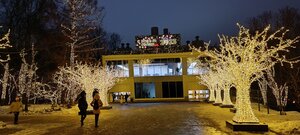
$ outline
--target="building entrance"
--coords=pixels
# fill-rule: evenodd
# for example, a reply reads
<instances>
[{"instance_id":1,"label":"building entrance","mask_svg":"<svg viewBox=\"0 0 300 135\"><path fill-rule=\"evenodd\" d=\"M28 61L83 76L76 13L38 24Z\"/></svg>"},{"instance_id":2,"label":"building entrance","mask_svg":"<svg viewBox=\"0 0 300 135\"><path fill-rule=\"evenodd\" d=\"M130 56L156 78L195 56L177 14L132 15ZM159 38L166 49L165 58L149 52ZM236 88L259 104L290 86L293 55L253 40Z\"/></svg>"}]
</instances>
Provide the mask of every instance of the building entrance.
<instances>
[{"instance_id":1,"label":"building entrance","mask_svg":"<svg viewBox=\"0 0 300 135\"><path fill-rule=\"evenodd\" d=\"M188 97L189 101L202 101L206 100L209 96L209 91L207 90L189 90L188 93Z\"/></svg>"},{"instance_id":2,"label":"building entrance","mask_svg":"<svg viewBox=\"0 0 300 135\"><path fill-rule=\"evenodd\" d=\"M110 95L110 100L108 101L113 102L122 103L128 101L126 102L131 102L131 96L130 98L131 94L130 92L111 92Z\"/></svg>"}]
</instances>

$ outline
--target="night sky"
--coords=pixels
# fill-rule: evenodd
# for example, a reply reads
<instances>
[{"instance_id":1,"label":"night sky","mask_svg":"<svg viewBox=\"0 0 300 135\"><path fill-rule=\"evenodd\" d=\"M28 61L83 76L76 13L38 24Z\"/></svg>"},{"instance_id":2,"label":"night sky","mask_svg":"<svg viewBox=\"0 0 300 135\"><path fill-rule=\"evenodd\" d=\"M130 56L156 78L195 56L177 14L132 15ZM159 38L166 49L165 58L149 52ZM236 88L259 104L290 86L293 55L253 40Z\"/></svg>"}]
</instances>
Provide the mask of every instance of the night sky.
<instances>
[{"instance_id":1,"label":"night sky","mask_svg":"<svg viewBox=\"0 0 300 135\"><path fill-rule=\"evenodd\" d=\"M109 32L115 32L121 35L122 42L128 42L134 47L135 35L150 35L151 27L155 26L159 27L159 33L163 34L163 28L168 28L170 33L175 34L181 34L181 43L185 44L186 40L193 40L198 35L202 40L214 43L218 41L217 34L231 35L236 34L238 29L236 26L237 21L241 24L246 25L249 17L254 17L266 11L273 11L277 12L278 10L287 6L296 8L300 11L300 0L146 0L101 0L100 3L105 9L105 16L103 22L104 28Z\"/></svg>"}]
</instances>

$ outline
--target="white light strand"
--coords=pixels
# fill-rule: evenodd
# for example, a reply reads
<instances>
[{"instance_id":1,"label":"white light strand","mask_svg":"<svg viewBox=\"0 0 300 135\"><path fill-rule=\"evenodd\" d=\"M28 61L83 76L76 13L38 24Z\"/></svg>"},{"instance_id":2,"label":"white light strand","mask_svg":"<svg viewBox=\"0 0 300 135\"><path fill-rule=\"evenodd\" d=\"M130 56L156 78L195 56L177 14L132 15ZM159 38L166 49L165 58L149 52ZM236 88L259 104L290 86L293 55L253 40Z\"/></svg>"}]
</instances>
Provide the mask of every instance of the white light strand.
<instances>
[{"instance_id":1,"label":"white light strand","mask_svg":"<svg viewBox=\"0 0 300 135\"><path fill-rule=\"evenodd\" d=\"M8 55L7 54L7 58L6 60L0 59L1 64L2 63L5 63L4 70L5 70L3 76L2 81L1 79L2 85L2 89L1 100L4 100L6 98L6 94L8 82L9 74L9 65L8 61L10 60L10 56ZM5 34L4 35L0 40L0 49L4 49L9 47L13 47L10 44L9 36L10 34L10 30L7 30L9 31Z\"/></svg>"},{"instance_id":2,"label":"white light strand","mask_svg":"<svg viewBox=\"0 0 300 135\"><path fill-rule=\"evenodd\" d=\"M298 42L299 37L292 39L288 39L284 38L285 33L288 32L282 29L270 34L269 30L270 26L266 27L262 32L258 32L252 36L246 28L238 24L240 30L238 36L229 38L229 37L223 35L219 36L220 40L220 49L208 50L208 46L206 46L205 51L200 51L204 49L198 48L192 48L195 50L206 56L211 57L212 63L218 63L225 66L228 66L230 72L232 72L232 81L237 89L237 98L236 105L237 111L232 119L236 122L242 123L245 122L258 123L259 121L255 116L251 107L250 96L250 87L252 82L256 81L263 75L263 71L267 70L271 68L277 63L281 63L285 62L290 64L292 68L294 63L300 61L291 61L287 60L284 56L278 54L281 52L288 52L288 50L294 43ZM268 47L270 42L273 41L272 47Z\"/></svg>"},{"instance_id":3,"label":"white light strand","mask_svg":"<svg viewBox=\"0 0 300 135\"><path fill-rule=\"evenodd\" d=\"M272 90L272 92L276 99L277 106L284 107L285 107L287 103L288 93L288 86L286 86L286 83L283 85L278 86L278 85L275 80L275 71L273 67L272 69L268 70L267 71L268 85Z\"/></svg>"},{"instance_id":4,"label":"white light strand","mask_svg":"<svg viewBox=\"0 0 300 135\"><path fill-rule=\"evenodd\" d=\"M65 66L66 67L60 67L60 69L54 76L54 82L58 84L62 90L60 91L66 91L69 93L73 93L70 98L73 100L75 100L77 96L83 89L87 94L87 101L90 102L93 100L92 93L94 89L95 88L99 89L100 98L105 106L109 105L107 100L108 96L108 91L120 80L119 77L122 73L121 71L114 69L107 69L103 68L98 65L85 64L79 63L75 63L73 68ZM74 89L71 88L72 85L77 86L79 86Z\"/></svg>"},{"instance_id":5,"label":"white light strand","mask_svg":"<svg viewBox=\"0 0 300 135\"><path fill-rule=\"evenodd\" d=\"M258 79L258 82L261 93L262 94L263 102L264 105L267 105L267 93L268 83L265 77L266 76L262 76L262 78Z\"/></svg>"},{"instance_id":6,"label":"white light strand","mask_svg":"<svg viewBox=\"0 0 300 135\"><path fill-rule=\"evenodd\" d=\"M62 33L69 39L67 43L66 43L70 48L70 66L73 66L75 62L75 59L78 55L74 53L76 53L83 50L89 52L93 51L92 50L92 46L96 41L99 37L93 38L90 37L89 34L90 31L95 29L96 27L95 26L96 22L95 21L100 15L98 16L94 13L95 9L92 6L92 4L88 4L88 1L84 0L65 0L63 4L64 4L69 11L66 14L69 16L65 16L70 20L69 24L61 24L62 30L63 28ZM91 15L96 15L95 19L91 19Z\"/></svg>"},{"instance_id":7,"label":"white light strand","mask_svg":"<svg viewBox=\"0 0 300 135\"><path fill-rule=\"evenodd\" d=\"M9 63L7 62L6 64L5 62L4 71L5 69L4 73L2 81L1 79L2 87L2 91L1 100L4 100L6 97L6 93L8 84L9 74Z\"/></svg>"},{"instance_id":8,"label":"white light strand","mask_svg":"<svg viewBox=\"0 0 300 135\"><path fill-rule=\"evenodd\" d=\"M10 44L9 36L10 34L10 30L7 30L9 31L5 34L4 35L0 40L0 49L9 48L7 47L12 47Z\"/></svg>"}]
</instances>

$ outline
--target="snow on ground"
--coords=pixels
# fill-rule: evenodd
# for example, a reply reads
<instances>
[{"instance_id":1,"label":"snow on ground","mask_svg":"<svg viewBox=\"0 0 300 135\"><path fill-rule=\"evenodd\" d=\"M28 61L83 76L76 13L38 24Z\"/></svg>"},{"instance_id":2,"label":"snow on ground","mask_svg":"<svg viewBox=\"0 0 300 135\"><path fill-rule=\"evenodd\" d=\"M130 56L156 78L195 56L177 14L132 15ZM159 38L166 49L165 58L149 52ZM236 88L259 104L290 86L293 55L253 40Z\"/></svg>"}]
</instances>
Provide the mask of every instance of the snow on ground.
<instances>
[{"instance_id":1,"label":"snow on ground","mask_svg":"<svg viewBox=\"0 0 300 135\"><path fill-rule=\"evenodd\" d=\"M78 113L79 110L78 110L77 106L73 107L70 109L69 109L62 107L57 107L61 109L61 111L53 111L50 104L37 104L35 105L30 105L29 110L28 112L21 112L20 115L67 115L74 114ZM0 106L0 115L13 115L9 113L9 106ZM24 104L23 107L24 109Z\"/></svg>"},{"instance_id":2,"label":"snow on ground","mask_svg":"<svg viewBox=\"0 0 300 135\"><path fill-rule=\"evenodd\" d=\"M69 109L63 107L59 107L62 109L59 111L53 111L50 104L37 104L35 105L30 105L29 110L28 112L22 112L21 111L20 116L30 115L31 116L37 116L58 115L77 115L78 111L79 111L77 107L76 106ZM43 126L48 126L44 124L40 124L42 125L35 125L37 130L33 130L29 132L35 135L38 131L40 135L43 132L39 130L41 129L53 128L61 126L60 124L52 125L51 125L52 127L43 128ZM0 115L7 115L5 116L11 115L13 118L13 114L9 113L10 111L10 110L9 106L0 106ZM7 124L4 122L0 120L0 129L7 128L14 128L16 125ZM28 135L29 131L26 130L23 131L19 133L26 132ZM25 125L24 129L29 129ZM26 125L29 126L32 126L30 125ZM23 107L24 109L24 104ZM46 129L45 132L47 131Z\"/></svg>"},{"instance_id":3,"label":"snow on ground","mask_svg":"<svg viewBox=\"0 0 300 135\"><path fill-rule=\"evenodd\" d=\"M278 111L272 110L270 108L270 114L267 114L267 110L264 106L260 106L261 110L259 112L257 104L252 104L252 107L256 116L257 116L261 123L266 123L269 127L269 132L263 133L262 134L272 135L281 134L300 134L300 113L295 111L291 111L287 112L287 115L280 115ZM208 133L221 134L224 134L220 132L220 133L216 130L220 130L228 134L247 135L253 133L245 132L235 132L233 133L231 129L227 128L225 121L233 119L234 113L230 112L229 108L220 108L219 106L215 106L211 104L205 103L200 103L188 109L194 112L202 118L204 117L216 123L217 127L212 127L210 130L208 126L206 130ZM78 111L77 105L71 108L72 109L61 108L61 111L54 111L50 112L44 111L51 109L51 105L31 105L29 108L30 112L23 112L19 115L48 116L58 115L61 116L72 116L77 115ZM0 106L0 115L13 115L9 113L9 106ZM0 129L7 128L12 128L17 125L7 124L0 120ZM37 129L38 129L46 125L40 124L42 125L35 125ZM60 123L56 125L50 125L59 127L65 123ZM122 106L118 107L117 108L122 110ZM31 126L30 124L26 125L21 126ZM35 131L30 131L34 134L35 134ZM27 133L28 131L21 131ZM110 110L109 113L113 113ZM26 127L23 129L27 129ZM44 128L46 129L50 127ZM52 127L50 128L56 128Z\"/></svg>"},{"instance_id":4,"label":"snow on ground","mask_svg":"<svg viewBox=\"0 0 300 135\"><path fill-rule=\"evenodd\" d=\"M256 104L252 104L252 107L256 116L257 116L260 121L260 123L264 123L268 125L269 127L269 132L265 133L266 134L290 134L294 133L296 134L300 134L300 113L295 111L289 111L288 110L287 115L281 115L280 116L279 111L271 110L270 108L270 114L267 114L267 108L266 108L261 105L260 107L260 111L258 111L258 105ZM199 116L201 116L205 115L206 116L213 121L219 124L219 129L225 132L230 133L232 130L226 127L226 125L225 121L230 120L232 120L234 113L230 112L230 108L220 108L219 106L215 106L211 104L208 104L205 110L197 110L196 108L196 114L197 112ZM244 132L239 132L239 134L248 134L250 133Z\"/></svg>"}]
</instances>

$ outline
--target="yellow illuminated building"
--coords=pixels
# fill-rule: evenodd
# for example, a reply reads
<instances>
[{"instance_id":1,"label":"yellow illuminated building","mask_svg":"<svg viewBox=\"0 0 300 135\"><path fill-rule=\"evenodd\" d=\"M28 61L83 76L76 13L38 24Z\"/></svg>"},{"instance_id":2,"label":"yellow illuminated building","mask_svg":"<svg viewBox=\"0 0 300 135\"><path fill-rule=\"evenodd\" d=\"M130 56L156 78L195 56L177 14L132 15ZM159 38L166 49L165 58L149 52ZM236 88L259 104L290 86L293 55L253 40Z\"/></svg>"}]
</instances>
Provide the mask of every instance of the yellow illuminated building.
<instances>
[{"instance_id":1,"label":"yellow illuminated building","mask_svg":"<svg viewBox=\"0 0 300 135\"><path fill-rule=\"evenodd\" d=\"M206 72L206 70L197 68L196 63L188 59L198 58L199 53L193 52L183 52L181 53L170 53L148 54L137 54L115 55L103 55L102 61L104 66L122 70L122 81L118 82L110 91L110 101L112 102L113 93L115 102L119 100L121 94L124 95L127 93L134 102L144 102L167 101L198 101L207 98L208 94L207 87L199 84L199 79L196 78L196 75L202 74Z\"/></svg>"}]
</instances>

